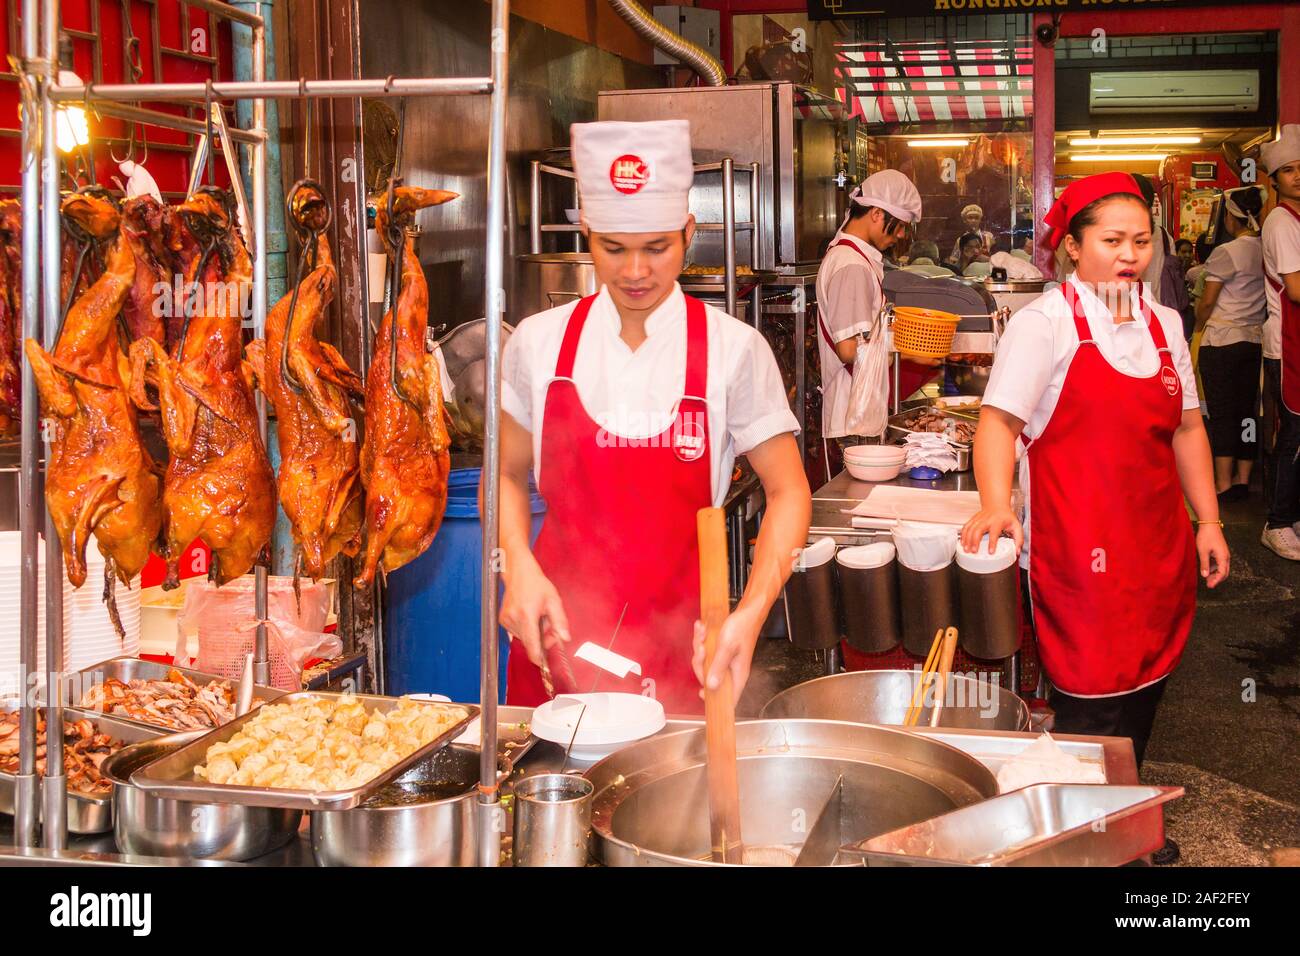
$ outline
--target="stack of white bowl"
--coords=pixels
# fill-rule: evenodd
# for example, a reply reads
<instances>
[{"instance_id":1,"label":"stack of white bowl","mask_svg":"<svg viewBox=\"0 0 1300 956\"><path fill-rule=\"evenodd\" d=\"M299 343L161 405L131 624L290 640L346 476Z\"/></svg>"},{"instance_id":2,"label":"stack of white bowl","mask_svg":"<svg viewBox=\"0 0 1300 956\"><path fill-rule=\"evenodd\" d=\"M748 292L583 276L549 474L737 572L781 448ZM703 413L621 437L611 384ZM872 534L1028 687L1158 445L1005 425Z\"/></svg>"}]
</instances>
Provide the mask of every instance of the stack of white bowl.
<instances>
[{"instance_id":1,"label":"stack of white bowl","mask_svg":"<svg viewBox=\"0 0 1300 956\"><path fill-rule=\"evenodd\" d=\"M117 656L138 654L140 633L140 589L137 581L130 590L118 583L116 587L116 603L126 635L125 641L118 637L102 600L104 559L93 542L87 549L88 572L86 582L81 589L74 589L64 578L64 673L70 673ZM19 532L0 532L0 696L17 693L20 683L20 587L21 573ZM42 540L39 550L37 646L38 650L37 671L45 668L45 622L44 545Z\"/></svg>"},{"instance_id":2,"label":"stack of white bowl","mask_svg":"<svg viewBox=\"0 0 1300 956\"><path fill-rule=\"evenodd\" d=\"M845 449L843 455L845 466L853 478L862 481L878 482L891 480L897 477L905 460L906 451L902 446L886 445L857 445Z\"/></svg>"}]
</instances>

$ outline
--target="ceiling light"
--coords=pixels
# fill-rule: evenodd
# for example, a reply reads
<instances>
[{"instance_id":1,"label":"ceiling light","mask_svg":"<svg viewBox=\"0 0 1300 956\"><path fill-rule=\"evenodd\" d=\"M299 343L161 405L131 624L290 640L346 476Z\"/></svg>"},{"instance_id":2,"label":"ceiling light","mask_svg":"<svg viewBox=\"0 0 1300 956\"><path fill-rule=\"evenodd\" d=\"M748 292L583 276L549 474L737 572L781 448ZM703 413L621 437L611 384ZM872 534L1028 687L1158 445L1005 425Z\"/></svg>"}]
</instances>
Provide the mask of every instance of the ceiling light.
<instances>
[{"instance_id":1,"label":"ceiling light","mask_svg":"<svg viewBox=\"0 0 1300 956\"><path fill-rule=\"evenodd\" d=\"M85 109L79 105L60 105L57 110L56 119L56 146L62 153L70 153L89 144L90 138L88 123ZM81 86L81 80L73 71L61 70L58 75L59 86Z\"/></svg>"},{"instance_id":2,"label":"ceiling light","mask_svg":"<svg viewBox=\"0 0 1300 956\"><path fill-rule=\"evenodd\" d=\"M1196 145L1202 142L1203 137L1199 135L1171 135L1167 136L1122 136L1091 138L1071 138L1068 143L1071 147L1142 146L1182 145Z\"/></svg>"},{"instance_id":3,"label":"ceiling light","mask_svg":"<svg viewBox=\"0 0 1300 956\"><path fill-rule=\"evenodd\" d=\"M1089 153L1085 154L1070 154L1070 162L1158 162L1166 159L1167 153Z\"/></svg>"},{"instance_id":4,"label":"ceiling light","mask_svg":"<svg viewBox=\"0 0 1300 956\"><path fill-rule=\"evenodd\" d=\"M907 141L908 146L914 148L963 148L970 145L969 139L916 139Z\"/></svg>"}]
</instances>

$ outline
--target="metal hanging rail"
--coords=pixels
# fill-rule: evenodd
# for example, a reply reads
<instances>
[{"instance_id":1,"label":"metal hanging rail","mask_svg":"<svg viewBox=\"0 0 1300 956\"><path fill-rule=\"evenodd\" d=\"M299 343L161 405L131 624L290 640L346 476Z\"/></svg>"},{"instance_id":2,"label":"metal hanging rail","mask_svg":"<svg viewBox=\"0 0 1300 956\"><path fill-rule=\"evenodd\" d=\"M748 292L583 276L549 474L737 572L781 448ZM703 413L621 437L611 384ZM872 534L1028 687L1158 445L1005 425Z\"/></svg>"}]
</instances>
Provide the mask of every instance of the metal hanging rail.
<instances>
[{"instance_id":1,"label":"metal hanging rail","mask_svg":"<svg viewBox=\"0 0 1300 956\"><path fill-rule=\"evenodd\" d=\"M483 565L481 765L479 829L480 863L497 866L504 821L496 781L497 634L500 372L501 327L504 312L505 162L508 72L509 0L492 0L491 76L487 77L269 81L266 76L266 35L263 17L215 0L185 0L188 4L253 30L253 80L239 82L57 85L56 77L59 0L23 0L21 79L32 94L23 115L22 238L22 332L54 349L57 322L46 322L41 336L42 292L45 316L59 315L60 279L59 159L54 131L58 103L104 104L102 113L166 128L203 133L204 123L126 104L148 101L252 99L252 129L229 131L232 140L250 145L253 233L253 335L264 337L267 308L267 253L266 100L284 98L348 98L394 96L490 95L485 298L487 304L486 345L487 385ZM45 844L53 850L66 846L66 790L61 747L48 750L45 788L35 774L37 708L28 684L37 663L38 521L43 512L40 482L38 399L32 367L24 358L22 365L22 416L20 494L21 585L20 590L20 766L15 782L15 844L26 847L37 846L38 794L43 793ZM46 616L48 727L61 727L62 609L63 568L58 538L47 517L47 612ZM256 646L255 681L269 684L267 645L267 568L255 569ZM256 394L262 439L268 437L265 396ZM36 117L40 124L43 164L34 154Z\"/></svg>"}]
</instances>

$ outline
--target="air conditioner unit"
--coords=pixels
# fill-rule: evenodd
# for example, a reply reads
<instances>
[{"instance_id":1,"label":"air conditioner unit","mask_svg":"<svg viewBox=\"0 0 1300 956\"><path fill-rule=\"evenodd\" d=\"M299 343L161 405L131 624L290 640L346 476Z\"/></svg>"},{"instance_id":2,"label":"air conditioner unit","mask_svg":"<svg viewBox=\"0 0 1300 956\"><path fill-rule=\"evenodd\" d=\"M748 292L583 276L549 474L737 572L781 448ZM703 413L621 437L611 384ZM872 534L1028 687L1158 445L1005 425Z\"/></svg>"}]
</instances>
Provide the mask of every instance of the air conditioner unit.
<instances>
[{"instance_id":1,"label":"air conditioner unit","mask_svg":"<svg viewBox=\"0 0 1300 956\"><path fill-rule=\"evenodd\" d=\"M1223 112L1253 112L1259 109L1260 79L1259 70L1206 70L1171 72L1102 72L1090 74L1090 114Z\"/></svg>"}]
</instances>

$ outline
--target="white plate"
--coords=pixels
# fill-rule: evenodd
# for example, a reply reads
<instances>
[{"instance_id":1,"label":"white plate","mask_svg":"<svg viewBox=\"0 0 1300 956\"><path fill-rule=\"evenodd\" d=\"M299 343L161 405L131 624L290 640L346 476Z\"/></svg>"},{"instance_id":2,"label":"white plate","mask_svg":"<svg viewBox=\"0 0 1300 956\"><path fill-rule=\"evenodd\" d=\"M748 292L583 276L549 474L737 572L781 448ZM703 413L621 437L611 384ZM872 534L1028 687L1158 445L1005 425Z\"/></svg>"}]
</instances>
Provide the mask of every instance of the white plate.
<instances>
[{"instance_id":1,"label":"white plate","mask_svg":"<svg viewBox=\"0 0 1300 956\"><path fill-rule=\"evenodd\" d=\"M664 727L666 719L662 704L652 698L626 693L603 692L590 694L561 695L534 710L531 726L532 731L538 738L566 746L574 735L575 724L579 728L571 753L575 759L587 761L601 759L625 745L656 733Z\"/></svg>"}]
</instances>

